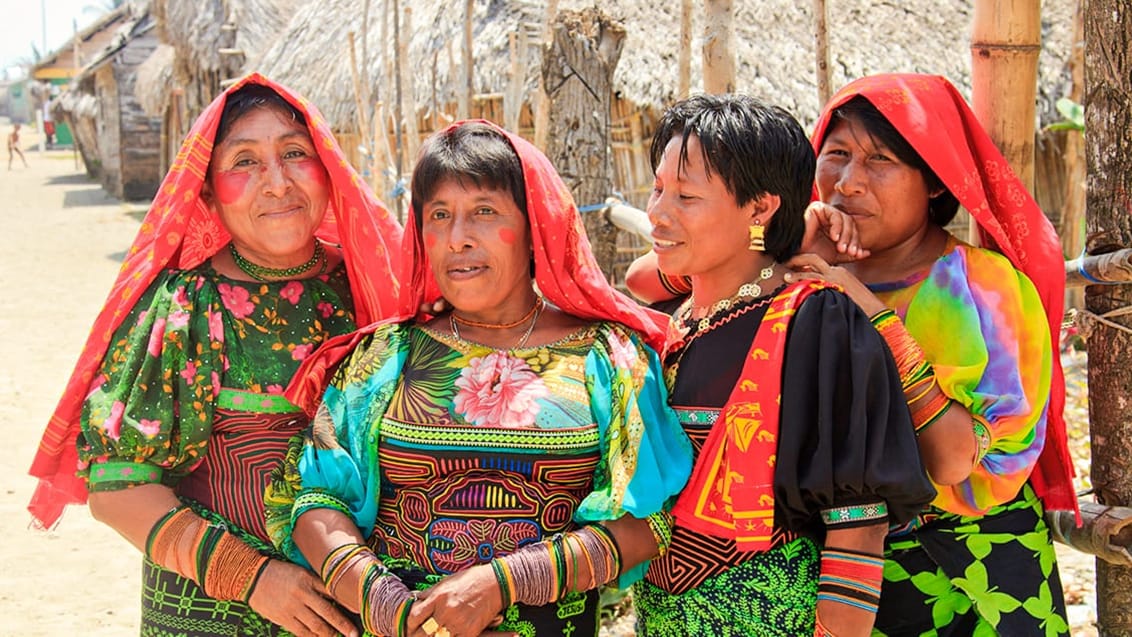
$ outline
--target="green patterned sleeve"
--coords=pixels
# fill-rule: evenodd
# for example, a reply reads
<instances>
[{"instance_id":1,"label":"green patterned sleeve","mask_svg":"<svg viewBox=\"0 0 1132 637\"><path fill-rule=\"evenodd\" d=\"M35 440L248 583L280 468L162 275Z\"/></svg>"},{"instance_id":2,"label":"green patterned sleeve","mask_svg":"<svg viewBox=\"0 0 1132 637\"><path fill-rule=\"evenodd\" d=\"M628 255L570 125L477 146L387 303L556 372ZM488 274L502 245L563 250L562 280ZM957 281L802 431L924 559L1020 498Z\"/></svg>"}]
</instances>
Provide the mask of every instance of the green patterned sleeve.
<instances>
[{"instance_id":1,"label":"green patterned sleeve","mask_svg":"<svg viewBox=\"0 0 1132 637\"><path fill-rule=\"evenodd\" d=\"M211 286L201 286L199 276L192 272L176 272L157 278L116 331L82 408L79 452L82 469L91 491L116 490L143 483L174 484L202 460L212 428L214 403L220 388L220 374L224 367L223 328L221 308Z\"/></svg>"}]
</instances>

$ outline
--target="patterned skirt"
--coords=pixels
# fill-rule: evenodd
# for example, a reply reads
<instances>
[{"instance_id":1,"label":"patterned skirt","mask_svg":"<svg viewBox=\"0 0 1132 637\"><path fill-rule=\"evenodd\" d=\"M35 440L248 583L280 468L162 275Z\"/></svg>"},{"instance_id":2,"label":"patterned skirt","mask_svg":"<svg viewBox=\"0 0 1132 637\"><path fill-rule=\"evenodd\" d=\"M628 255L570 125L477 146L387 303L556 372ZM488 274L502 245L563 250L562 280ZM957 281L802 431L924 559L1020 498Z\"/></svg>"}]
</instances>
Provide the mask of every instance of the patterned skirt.
<instances>
[{"instance_id":1,"label":"patterned skirt","mask_svg":"<svg viewBox=\"0 0 1132 637\"><path fill-rule=\"evenodd\" d=\"M793 637L813 635L820 556L818 547L811 539L803 537L773 548L708 579L698 586L680 594L671 594L645 580L633 586L634 602L638 618L638 634L647 637L686 637L690 635L718 637Z\"/></svg>"},{"instance_id":2,"label":"patterned skirt","mask_svg":"<svg viewBox=\"0 0 1132 637\"><path fill-rule=\"evenodd\" d=\"M951 636L998 635L1005 637L1048 637L1068 634L1065 605L1050 533L1043 517L1043 506L1028 483L1014 501L993 508L983 517L964 517L945 513L911 533L887 540L882 597L873 636L897 637L927 635Z\"/></svg>"}]
</instances>

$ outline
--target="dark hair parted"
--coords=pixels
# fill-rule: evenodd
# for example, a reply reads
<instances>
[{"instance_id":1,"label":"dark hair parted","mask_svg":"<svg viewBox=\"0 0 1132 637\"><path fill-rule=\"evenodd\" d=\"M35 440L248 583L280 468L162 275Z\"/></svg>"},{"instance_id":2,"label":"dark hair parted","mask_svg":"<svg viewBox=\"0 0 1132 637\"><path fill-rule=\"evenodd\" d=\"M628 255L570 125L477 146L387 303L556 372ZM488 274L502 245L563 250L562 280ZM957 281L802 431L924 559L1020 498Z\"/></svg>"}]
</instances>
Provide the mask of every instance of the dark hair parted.
<instances>
[{"instance_id":1,"label":"dark hair parted","mask_svg":"<svg viewBox=\"0 0 1132 637\"><path fill-rule=\"evenodd\" d=\"M918 170L924 178L929 191L942 190L941 194L930 198L928 213L930 221L939 226L943 227L950 223L957 213L959 206L958 200L947 188L922 157L881 112L863 96L856 96L834 110L832 119L857 122L863 127L874 143L888 149L902 162ZM835 122L831 121L830 126L826 128L827 134Z\"/></svg>"},{"instance_id":2,"label":"dark hair parted","mask_svg":"<svg viewBox=\"0 0 1132 637\"><path fill-rule=\"evenodd\" d=\"M454 179L463 184L469 181L479 188L509 192L520 210L527 216L525 184L521 162L516 152L504 135L491 126L478 122L470 122L434 134L423 142L412 177L411 196L413 213L419 228L422 222L423 206L435 193L444 181Z\"/></svg>"},{"instance_id":3,"label":"dark hair parted","mask_svg":"<svg viewBox=\"0 0 1132 637\"><path fill-rule=\"evenodd\" d=\"M740 207L766 194L777 195L782 203L766 228L766 251L779 261L787 260L798 251L804 232L804 212L811 198L815 169L815 158L811 144L798 122L785 110L745 95L726 94L722 95L697 95L676 103L663 114L653 137L650 153L651 166L655 173L667 146L674 137L681 136L679 168L682 172L687 159L688 138L697 137L710 178L720 177Z\"/></svg>"},{"instance_id":4,"label":"dark hair parted","mask_svg":"<svg viewBox=\"0 0 1132 637\"><path fill-rule=\"evenodd\" d=\"M222 143L235 123L254 110L264 108L276 110L284 114L288 114L297 122L305 126L307 125L306 119L302 113L274 90L266 86L259 84L249 83L230 94L226 100L218 126L214 142L214 147Z\"/></svg>"}]
</instances>

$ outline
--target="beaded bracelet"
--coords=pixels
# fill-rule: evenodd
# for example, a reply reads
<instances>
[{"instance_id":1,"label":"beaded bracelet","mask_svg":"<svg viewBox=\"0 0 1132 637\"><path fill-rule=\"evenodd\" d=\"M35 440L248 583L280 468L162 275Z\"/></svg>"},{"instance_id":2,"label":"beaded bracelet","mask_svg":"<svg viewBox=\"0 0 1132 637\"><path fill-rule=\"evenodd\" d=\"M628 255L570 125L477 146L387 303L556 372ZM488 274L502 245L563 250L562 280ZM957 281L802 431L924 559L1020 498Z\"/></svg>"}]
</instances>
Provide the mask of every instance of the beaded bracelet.
<instances>
[{"instance_id":1,"label":"beaded bracelet","mask_svg":"<svg viewBox=\"0 0 1132 637\"><path fill-rule=\"evenodd\" d=\"M875 613L879 603L883 573L884 557L845 549L827 548L822 553L817 599L844 604Z\"/></svg>"},{"instance_id":2,"label":"beaded bracelet","mask_svg":"<svg viewBox=\"0 0 1132 637\"><path fill-rule=\"evenodd\" d=\"M890 309L885 309L870 317L870 321L884 339L892 354L901 378L902 387L907 395L908 391L928 377L934 377L934 371L924 355L923 350L907 330L897 315Z\"/></svg>"},{"instance_id":3,"label":"beaded bracelet","mask_svg":"<svg viewBox=\"0 0 1132 637\"><path fill-rule=\"evenodd\" d=\"M660 511L646 517L651 532L657 545L659 557L663 557L667 552L671 543L674 521L672 515L666 511Z\"/></svg>"},{"instance_id":4,"label":"beaded bracelet","mask_svg":"<svg viewBox=\"0 0 1132 637\"><path fill-rule=\"evenodd\" d=\"M976 440L977 446L977 450L974 463L976 465L980 464L989 450L991 442L991 437L989 427L977 417L972 416L972 427Z\"/></svg>"},{"instance_id":5,"label":"beaded bracelet","mask_svg":"<svg viewBox=\"0 0 1132 637\"><path fill-rule=\"evenodd\" d=\"M952 406L952 401L940 389L920 405L913 410L912 415L912 421L917 436L928 427L938 421Z\"/></svg>"}]
</instances>

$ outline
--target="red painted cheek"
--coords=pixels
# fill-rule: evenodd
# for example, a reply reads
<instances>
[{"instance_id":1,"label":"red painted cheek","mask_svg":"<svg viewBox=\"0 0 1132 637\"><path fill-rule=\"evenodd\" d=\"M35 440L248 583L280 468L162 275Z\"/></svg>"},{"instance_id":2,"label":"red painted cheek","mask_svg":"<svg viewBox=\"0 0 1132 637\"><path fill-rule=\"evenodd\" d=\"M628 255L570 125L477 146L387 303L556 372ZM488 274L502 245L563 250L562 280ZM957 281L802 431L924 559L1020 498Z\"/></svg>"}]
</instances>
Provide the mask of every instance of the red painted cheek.
<instances>
[{"instance_id":1,"label":"red painted cheek","mask_svg":"<svg viewBox=\"0 0 1132 637\"><path fill-rule=\"evenodd\" d=\"M435 235L430 234L426 234L423 238L426 249L431 251L435 247L437 243L437 239Z\"/></svg>"},{"instance_id":2,"label":"red painted cheek","mask_svg":"<svg viewBox=\"0 0 1132 637\"><path fill-rule=\"evenodd\" d=\"M218 200L222 204L228 205L234 203L244 196L250 179L250 173L246 172L241 172L234 171L230 172L221 172L214 175L212 179L212 186Z\"/></svg>"},{"instance_id":3,"label":"red painted cheek","mask_svg":"<svg viewBox=\"0 0 1132 637\"><path fill-rule=\"evenodd\" d=\"M504 244L511 245L515 244L517 240L517 234L512 228L500 228L498 232L498 237Z\"/></svg>"},{"instance_id":4,"label":"red painted cheek","mask_svg":"<svg viewBox=\"0 0 1132 637\"><path fill-rule=\"evenodd\" d=\"M302 181L318 183L324 187L329 183L329 177L327 172L322 163L316 158L313 157L295 162L289 166L295 171L295 178Z\"/></svg>"}]
</instances>

